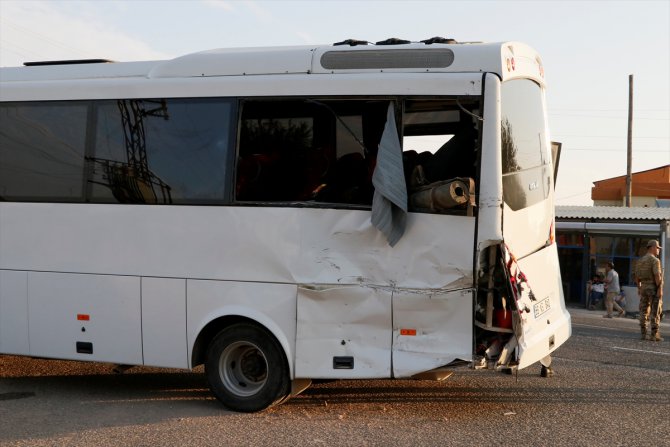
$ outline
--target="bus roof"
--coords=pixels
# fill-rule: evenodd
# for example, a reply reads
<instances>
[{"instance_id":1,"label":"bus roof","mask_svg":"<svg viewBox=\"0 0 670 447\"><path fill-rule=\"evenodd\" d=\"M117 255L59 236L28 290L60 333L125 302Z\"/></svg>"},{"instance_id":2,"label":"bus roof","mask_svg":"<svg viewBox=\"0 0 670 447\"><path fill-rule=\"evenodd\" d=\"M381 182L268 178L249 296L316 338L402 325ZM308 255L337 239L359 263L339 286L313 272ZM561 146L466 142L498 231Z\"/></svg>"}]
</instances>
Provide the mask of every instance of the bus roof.
<instances>
[{"instance_id":1,"label":"bus roof","mask_svg":"<svg viewBox=\"0 0 670 447\"><path fill-rule=\"evenodd\" d=\"M534 79L543 85L544 72L541 59L537 52L527 45L517 42L494 43L411 43L388 45L347 45L216 49L189 54L169 60L137 62L110 62L105 60L83 61L58 61L22 67L0 68L0 82L38 81L136 77L154 79L283 74L332 74L336 73L405 72L489 72L497 74L502 80L521 77Z\"/></svg>"}]
</instances>

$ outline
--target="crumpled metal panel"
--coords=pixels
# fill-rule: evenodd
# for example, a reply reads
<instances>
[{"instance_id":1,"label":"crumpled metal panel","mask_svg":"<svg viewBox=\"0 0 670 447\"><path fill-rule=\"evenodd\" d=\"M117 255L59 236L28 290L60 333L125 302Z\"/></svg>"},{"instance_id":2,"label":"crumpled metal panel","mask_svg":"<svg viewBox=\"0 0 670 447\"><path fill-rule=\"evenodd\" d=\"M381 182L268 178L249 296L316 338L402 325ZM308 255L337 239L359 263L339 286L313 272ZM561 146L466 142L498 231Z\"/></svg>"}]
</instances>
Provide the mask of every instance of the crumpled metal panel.
<instances>
[{"instance_id":1,"label":"crumpled metal panel","mask_svg":"<svg viewBox=\"0 0 670 447\"><path fill-rule=\"evenodd\" d=\"M323 220L302 235L300 251L302 255L293 269L298 283L332 284L362 284L393 289L453 290L472 286L472 265L474 229L475 219L469 217L409 213L406 233L394 247L389 246L384 236L370 224L369 212L331 213L310 209L314 214L323 213Z\"/></svg>"},{"instance_id":2,"label":"crumpled metal panel","mask_svg":"<svg viewBox=\"0 0 670 447\"><path fill-rule=\"evenodd\" d=\"M141 206L78 204L34 204L4 203L0 215L0 269L206 279L304 284L359 284L393 288L441 289L450 290L472 286L474 217L409 213L406 233L395 247L390 247L385 238L370 222L370 211L302 208Z\"/></svg>"},{"instance_id":3,"label":"crumpled metal panel","mask_svg":"<svg viewBox=\"0 0 670 447\"><path fill-rule=\"evenodd\" d=\"M391 339L390 335L392 323L391 306L391 293L387 290L368 287L346 286L322 287L298 286L296 350L295 373L296 377L317 378L363 378L390 377L391 357ZM334 357L352 358L351 368L334 368Z\"/></svg>"},{"instance_id":4,"label":"crumpled metal panel","mask_svg":"<svg viewBox=\"0 0 670 447\"><path fill-rule=\"evenodd\" d=\"M443 366L457 359L472 359L473 328L472 319L473 288L465 290L431 294L418 292L400 291L393 294L393 377L408 377L417 373Z\"/></svg>"},{"instance_id":5,"label":"crumpled metal panel","mask_svg":"<svg viewBox=\"0 0 670 447\"><path fill-rule=\"evenodd\" d=\"M571 336L571 317L564 304L556 243L548 247L518 261L518 265L512 265L511 274L518 276L518 272L522 272L524 281L519 287L521 292L517 299L517 306L519 310L516 327L518 342L518 351L519 368L523 368L540 360L563 344Z\"/></svg>"}]
</instances>

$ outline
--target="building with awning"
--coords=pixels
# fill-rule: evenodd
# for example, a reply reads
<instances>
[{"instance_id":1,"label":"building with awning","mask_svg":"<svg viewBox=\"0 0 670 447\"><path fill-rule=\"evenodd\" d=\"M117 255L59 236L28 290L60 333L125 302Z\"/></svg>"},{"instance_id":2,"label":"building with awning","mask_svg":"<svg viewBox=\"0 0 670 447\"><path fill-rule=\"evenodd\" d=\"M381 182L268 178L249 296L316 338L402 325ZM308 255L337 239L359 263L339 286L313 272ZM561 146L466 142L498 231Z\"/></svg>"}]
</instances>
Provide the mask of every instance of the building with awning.
<instances>
[{"instance_id":1,"label":"building with awning","mask_svg":"<svg viewBox=\"0 0 670 447\"><path fill-rule=\"evenodd\" d=\"M564 293L566 302L574 304L587 304L587 283L598 272L605 272L605 264L609 261L613 261L622 286L633 286L633 271L638 258L645 254L647 241L654 238L661 243L661 263L664 269L664 296L670 296L670 276L667 268L670 257L667 252L670 242L670 208L648 207L592 206L556 206L556 234Z\"/></svg>"}]
</instances>

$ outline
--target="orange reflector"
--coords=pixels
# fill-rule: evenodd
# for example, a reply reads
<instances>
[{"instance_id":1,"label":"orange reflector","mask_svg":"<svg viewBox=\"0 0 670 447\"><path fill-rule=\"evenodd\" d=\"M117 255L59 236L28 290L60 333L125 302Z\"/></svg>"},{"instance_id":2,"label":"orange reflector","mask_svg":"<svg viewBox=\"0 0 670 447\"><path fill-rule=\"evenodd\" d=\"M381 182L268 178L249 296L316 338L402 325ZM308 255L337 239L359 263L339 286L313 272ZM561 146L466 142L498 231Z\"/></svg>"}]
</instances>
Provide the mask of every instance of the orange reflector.
<instances>
[{"instance_id":1,"label":"orange reflector","mask_svg":"<svg viewBox=\"0 0 670 447\"><path fill-rule=\"evenodd\" d=\"M400 329L400 335L407 336L416 336L417 332L416 329Z\"/></svg>"},{"instance_id":2,"label":"orange reflector","mask_svg":"<svg viewBox=\"0 0 670 447\"><path fill-rule=\"evenodd\" d=\"M82 321L88 321L90 320L90 316L87 314L77 314L77 320Z\"/></svg>"}]
</instances>

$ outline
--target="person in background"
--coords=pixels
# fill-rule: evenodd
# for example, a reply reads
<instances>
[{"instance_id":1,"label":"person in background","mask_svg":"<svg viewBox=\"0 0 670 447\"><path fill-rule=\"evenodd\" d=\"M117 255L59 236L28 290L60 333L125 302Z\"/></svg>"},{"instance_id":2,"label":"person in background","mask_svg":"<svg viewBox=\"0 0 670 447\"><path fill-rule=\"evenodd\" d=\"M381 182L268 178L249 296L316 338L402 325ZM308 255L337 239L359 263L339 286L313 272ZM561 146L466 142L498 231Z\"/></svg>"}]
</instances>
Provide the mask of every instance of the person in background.
<instances>
[{"instance_id":1,"label":"person in background","mask_svg":"<svg viewBox=\"0 0 670 447\"><path fill-rule=\"evenodd\" d=\"M593 278L590 286L589 301L589 310L595 310L600 304L603 299L604 295L604 286L602 273L597 273Z\"/></svg>"},{"instance_id":2,"label":"person in background","mask_svg":"<svg viewBox=\"0 0 670 447\"><path fill-rule=\"evenodd\" d=\"M620 293L614 300L624 311L623 315L620 316L625 316L626 298L626 296L623 290Z\"/></svg>"},{"instance_id":3,"label":"person in background","mask_svg":"<svg viewBox=\"0 0 670 447\"><path fill-rule=\"evenodd\" d=\"M603 316L607 318L612 318L613 310L616 309L619 317L624 316L626 311L618 305L616 298L620 293L619 276L615 269L612 261L606 263L606 272L605 285L606 295L605 300L606 314Z\"/></svg>"},{"instance_id":4,"label":"person in background","mask_svg":"<svg viewBox=\"0 0 670 447\"><path fill-rule=\"evenodd\" d=\"M638 293L640 297L640 303L639 307L640 317L641 336L642 340L663 341L659 331L662 311L663 278L662 269L658 256L660 253L661 248L657 240L650 240L647 244L647 253L637 261L635 272L635 282L638 288ZM651 318L651 337L647 335L648 322Z\"/></svg>"}]
</instances>

